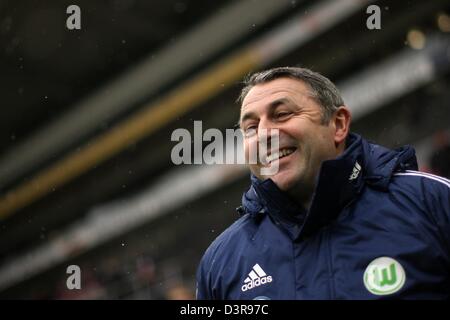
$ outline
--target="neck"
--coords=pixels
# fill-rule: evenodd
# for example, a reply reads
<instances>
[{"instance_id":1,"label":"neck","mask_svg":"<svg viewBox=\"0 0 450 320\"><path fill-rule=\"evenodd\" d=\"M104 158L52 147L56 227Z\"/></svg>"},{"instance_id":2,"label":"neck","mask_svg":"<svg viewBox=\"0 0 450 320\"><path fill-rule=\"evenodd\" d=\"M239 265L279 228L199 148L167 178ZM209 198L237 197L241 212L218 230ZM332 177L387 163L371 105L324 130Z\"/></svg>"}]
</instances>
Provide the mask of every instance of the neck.
<instances>
[{"instance_id":1,"label":"neck","mask_svg":"<svg viewBox=\"0 0 450 320\"><path fill-rule=\"evenodd\" d=\"M316 186L317 180L316 176L310 178L308 182L298 185L291 189L287 191L287 192L291 198L306 209L310 207L314 191ZM336 158L340 155L345 151L346 143L344 142L337 146L335 152L336 152L334 156L330 157L330 160Z\"/></svg>"},{"instance_id":2,"label":"neck","mask_svg":"<svg viewBox=\"0 0 450 320\"><path fill-rule=\"evenodd\" d=\"M294 188L287 191L288 194L291 198L305 209L307 210L309 207L311 203L314 190L314 186L313 183L310 187L300 186Z\"/></svg>"}]
</instances>

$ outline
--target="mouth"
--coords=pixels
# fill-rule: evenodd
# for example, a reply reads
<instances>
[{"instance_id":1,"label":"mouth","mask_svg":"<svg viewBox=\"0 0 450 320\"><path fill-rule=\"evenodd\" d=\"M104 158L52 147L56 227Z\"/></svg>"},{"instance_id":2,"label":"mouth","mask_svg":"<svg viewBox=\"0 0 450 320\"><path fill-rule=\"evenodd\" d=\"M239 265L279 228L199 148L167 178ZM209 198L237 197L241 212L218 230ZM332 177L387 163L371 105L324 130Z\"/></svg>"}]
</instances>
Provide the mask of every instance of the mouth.
<instances>
[{"instance_id":1,"label":"mouth","mask_svg":"<svg viewBox=\"0 0 450 320\"><path fill-rule=\"evenodd\" d=\"M282 148L279 150L273 153L269 154L266 158L266 163L269 165L274 161L281 159L290 155L296 151L298 149L295 147L285 147L287 148Z\"/></svg>"}]
</instances>

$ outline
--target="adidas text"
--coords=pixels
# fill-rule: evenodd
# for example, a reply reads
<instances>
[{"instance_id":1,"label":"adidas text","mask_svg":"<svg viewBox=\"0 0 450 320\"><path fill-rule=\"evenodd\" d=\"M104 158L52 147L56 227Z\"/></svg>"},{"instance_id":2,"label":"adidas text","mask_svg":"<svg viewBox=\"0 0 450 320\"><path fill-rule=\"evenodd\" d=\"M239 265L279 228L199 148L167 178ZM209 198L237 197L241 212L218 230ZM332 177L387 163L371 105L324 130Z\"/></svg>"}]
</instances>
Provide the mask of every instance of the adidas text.
<instances>
[{"instance_id":1,"label":"adidas text","mask_svg":"<svg viewBox=\"0 0 450 320\"><path fill-rule=\"evenodd\" d=\"M258 278L250 282L243 285L241 289L244 292L248 290L252 289L261 285L272 282L272 277L270 276L265 276L267 277Z\"/></svg>"}]
</instances>

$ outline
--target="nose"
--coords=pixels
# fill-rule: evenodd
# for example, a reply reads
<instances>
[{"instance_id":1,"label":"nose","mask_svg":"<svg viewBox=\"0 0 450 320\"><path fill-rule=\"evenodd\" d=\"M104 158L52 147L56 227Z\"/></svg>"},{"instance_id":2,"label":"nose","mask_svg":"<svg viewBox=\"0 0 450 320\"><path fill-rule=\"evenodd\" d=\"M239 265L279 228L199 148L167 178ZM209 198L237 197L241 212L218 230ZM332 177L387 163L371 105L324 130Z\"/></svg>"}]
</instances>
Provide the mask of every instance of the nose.
<instances>
[{"instance_id":1,"label":"nose","mask_svg":"<svg viewBox=\"0 0 450 320\"><path fill-rule=\"evenodd\" d=\"M258 135L258 140L263 140L270 141L275 131L278 131L278 129L274 127L273 123L269 120L265 118L261 119L258 125L258 131L257 129Z\"/></svg>"},{"instance_id":2,"label":"nose","mask_svg":"<svg viewBox=\"0 0 450 320\"><path fill-rule=\"evenodd\" d=\"M275 149L279 147L279 129L273 125L274 124L269 121L260 121L260 122L258 126L258 143L260 147L260 149L270 150L275 148Z\"/></svg>"}]
</instances>

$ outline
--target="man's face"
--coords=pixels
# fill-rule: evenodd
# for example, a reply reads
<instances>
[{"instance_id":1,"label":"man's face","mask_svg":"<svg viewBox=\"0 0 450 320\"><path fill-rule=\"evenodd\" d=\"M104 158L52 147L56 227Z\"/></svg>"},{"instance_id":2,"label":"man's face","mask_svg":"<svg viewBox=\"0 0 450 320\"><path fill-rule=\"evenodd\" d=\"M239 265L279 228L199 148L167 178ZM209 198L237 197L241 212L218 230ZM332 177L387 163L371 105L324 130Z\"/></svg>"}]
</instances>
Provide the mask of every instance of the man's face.
<instances>
[{"instance_id":1,"label":"man's face","mask_svg":"<svg viewBox=\"0 0 450 320\"><path fill-rule=\"evenodd\" d=\"M313 190L316 176L320 168L321 163L325 160L335 158L339 153L335 138L336 127L332 119L328 124L322 124L322 113L320 105L311 97L308 86L301 81L289 78L280 78L272 81L254 86L244 98L241 109L240 125L244 133L244 144L247 163L249 158L249 150L256 147L260 141L264 141L263 134L271 135L271 129L278 129L279 137L279 158L271 156L278 150L272 150L268 147L268 159L272 161L278 161L278 172L270 176L263 176L260 171L264 164L249 164L250 169L259 179L271 178L280 189L296 195L309 194Z\"/></svg>"}]
</instances>

